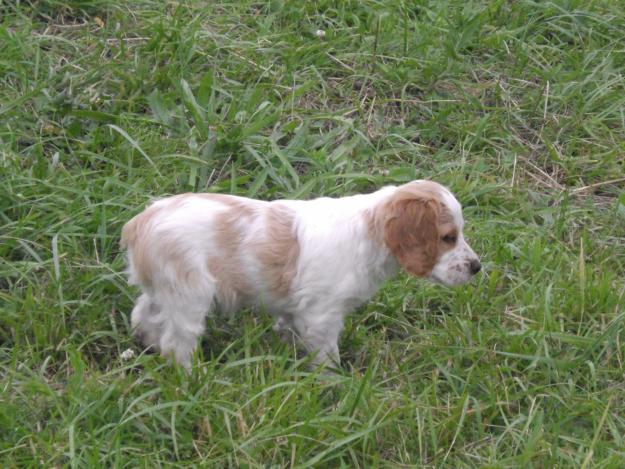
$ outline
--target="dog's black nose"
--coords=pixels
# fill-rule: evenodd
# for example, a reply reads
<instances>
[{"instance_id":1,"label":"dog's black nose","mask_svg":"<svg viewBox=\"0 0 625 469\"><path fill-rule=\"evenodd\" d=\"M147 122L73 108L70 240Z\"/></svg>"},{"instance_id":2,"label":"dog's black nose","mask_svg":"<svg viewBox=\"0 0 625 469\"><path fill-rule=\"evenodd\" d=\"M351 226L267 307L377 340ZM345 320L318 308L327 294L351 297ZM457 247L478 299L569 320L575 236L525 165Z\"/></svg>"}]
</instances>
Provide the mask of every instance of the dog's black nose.
<instances>
[{"instance_id":1,"label":"dog's black nose","mask_svg":"<svg viewBox=\"0 0 625 469\"><path fill-rule=\"evenodd\" d=\"M469 266L470 270L473 275L477 274L481 269L481 263L476 259L475 259L471 261Z\"/></svg>"}]
</instances>

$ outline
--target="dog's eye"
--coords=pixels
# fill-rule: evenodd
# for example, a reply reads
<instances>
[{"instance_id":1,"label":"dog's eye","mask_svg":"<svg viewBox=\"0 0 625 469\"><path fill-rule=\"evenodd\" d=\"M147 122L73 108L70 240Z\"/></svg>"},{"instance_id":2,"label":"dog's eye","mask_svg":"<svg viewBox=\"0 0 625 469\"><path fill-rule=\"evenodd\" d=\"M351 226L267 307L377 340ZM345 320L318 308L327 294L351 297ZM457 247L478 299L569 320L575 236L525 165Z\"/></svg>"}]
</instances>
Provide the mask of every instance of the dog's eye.
<instances>
[{"instance_id":1,"label":"dog's eye","mask_svg":"<svg viewBox=\"0 0 625 469\"><path fill-rule=\"evenodd\" d=\"M455 243L457 239L456 235L452 234L447 234L441 238L443 242L451 244L453 244Z\"/></svg>"}]
</instances>

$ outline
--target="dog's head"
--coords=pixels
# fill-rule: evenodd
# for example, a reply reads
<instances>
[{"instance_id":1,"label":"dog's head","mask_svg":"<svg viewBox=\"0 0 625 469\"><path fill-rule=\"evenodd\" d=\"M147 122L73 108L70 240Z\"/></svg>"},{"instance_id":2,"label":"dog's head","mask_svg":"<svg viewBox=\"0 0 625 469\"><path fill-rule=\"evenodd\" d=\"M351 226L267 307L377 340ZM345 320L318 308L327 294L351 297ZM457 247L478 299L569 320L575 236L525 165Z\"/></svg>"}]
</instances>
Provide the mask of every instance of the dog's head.
<instances>
[{"instance_id":1,"label":"dog's head","mask_svg":"<svg viewBox=\"0 0 625 469\"><path fill-rule=\"evenodd\" d=\"M464 223L460 204L449 190L441 185L430 181L420 180L411 182L397 188L383 206L383 225L382 230L384 242L400 264L406 271L416 276L427 278L435 282L450 286L466 283L481 269L479 258L463 238Z\"/></svg>"}]
</instances>

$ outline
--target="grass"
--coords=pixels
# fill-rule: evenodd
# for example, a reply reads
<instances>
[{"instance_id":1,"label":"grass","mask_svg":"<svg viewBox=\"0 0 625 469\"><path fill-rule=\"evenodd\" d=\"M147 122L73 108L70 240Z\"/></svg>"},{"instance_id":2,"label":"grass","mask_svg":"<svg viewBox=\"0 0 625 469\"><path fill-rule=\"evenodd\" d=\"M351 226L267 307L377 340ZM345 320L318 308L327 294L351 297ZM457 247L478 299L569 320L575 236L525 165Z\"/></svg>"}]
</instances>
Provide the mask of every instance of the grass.
<instances>
[{"instance_id":1,"label":"grass","mask_svg":"<svg viewBox=\"0 0 625 469\"><path fill-rule=\"evenodd\" d=\"M311 2L279 1L240 2L81 0L0 1L0 458L7 467L175 467L193 465L220 467L623 467L625 430L624 365L625 194L623 187L625 140L625 9L612 0L503 1L452 0ZM483 259L484 271L471 285L449 290L403 276L388 284L377 297L350 317L340 343L344 368L336 378L321 378L271 332L269 319L246 312L231 321L211 320L200 354L201 368L188 377L156 356L143 354L131 337L128 318L136 291L126 285L118 242L121 226L153 196L190 191L215 191L263 198L333 196L361 192L415 178L432 178L451 187L465 207L466 235ZM120 354L130 347L138 356L124 361Z\"/></svg>"}]
</instances>

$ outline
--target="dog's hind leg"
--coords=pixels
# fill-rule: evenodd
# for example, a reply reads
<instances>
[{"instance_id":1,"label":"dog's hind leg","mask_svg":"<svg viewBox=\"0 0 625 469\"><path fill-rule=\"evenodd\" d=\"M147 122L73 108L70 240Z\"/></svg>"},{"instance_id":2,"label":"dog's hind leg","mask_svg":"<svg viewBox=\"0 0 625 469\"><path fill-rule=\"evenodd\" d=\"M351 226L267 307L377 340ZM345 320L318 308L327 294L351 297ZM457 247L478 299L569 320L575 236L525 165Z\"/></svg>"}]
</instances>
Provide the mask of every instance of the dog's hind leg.
<instances>
[{"instance_id":1,"label":"dog's hind leg","mask_svg":"<svg viewBox=\"0 0 625 469\"><path fill-rule=\"evenodd\" d=\"M137 300L131 314L131 324L134 334L146 348L158 349L161 334L160 309L158 305L147 293L143 293Z\"/></svg>"}]
</instances>

